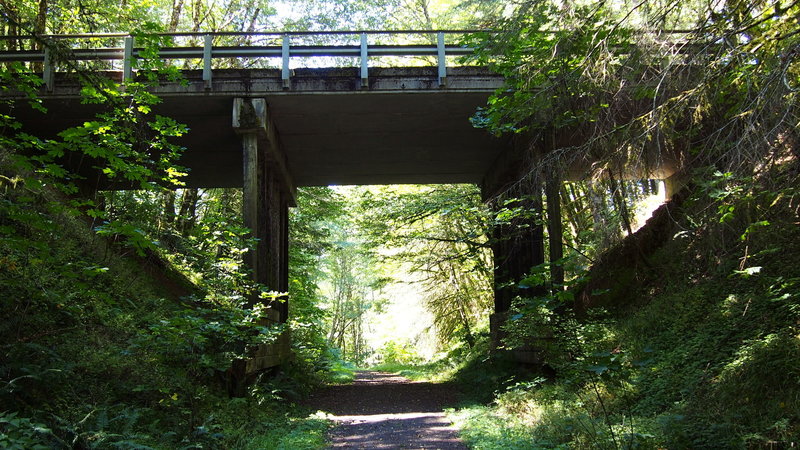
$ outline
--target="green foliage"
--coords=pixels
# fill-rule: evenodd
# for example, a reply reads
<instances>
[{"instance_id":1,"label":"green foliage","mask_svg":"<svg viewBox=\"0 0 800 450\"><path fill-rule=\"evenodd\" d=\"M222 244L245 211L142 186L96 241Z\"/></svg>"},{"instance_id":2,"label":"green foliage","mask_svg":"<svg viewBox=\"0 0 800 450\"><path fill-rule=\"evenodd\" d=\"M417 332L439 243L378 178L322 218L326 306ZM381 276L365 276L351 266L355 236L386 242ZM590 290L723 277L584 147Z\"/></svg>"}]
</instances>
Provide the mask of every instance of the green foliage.
<instances>
[{"instance_id":1,"label":"green foliage","mask_svg":"<svg viewBox=\"0 0 800 450\"><path fill-rule=\"evenodd\" d=\"M472 119L474 126L488 129L495 134L518 133L532 129L563 128L596 120L596 116L610 105L603 103L584 108L575 99L604 84L603 75L618 69L624 62L605 53L605 49L626 49L630 44L629 35L612 20L609 8L604 5L572 5L563 9L550 2L521 2L514 15L506 19L500 19L494 25L501 34L499 38L492 32L481 32L470 37L466 42L479 50L472 61L481 65L488 65L505 76L508 84L489 100L487 107L480 110Z\"/></svg>"},{"instance_id":2,"label":"green foliage","mask_svg":"<svg viewBox=\"0 0 800 450\"><path fill-rule=\"evenodd\" d=\"M44 425L33 422L28 418L18 417L18 413L8 413L4 412L0 414L0 444L4 449L13 450L45 450L51 448L48 443L51 431Z\"/></svg>"},{"instance_id":3,"label":"green foliage","mask_svg":"<svg viewBox=\"0 0 800 450\"><path fill-rule=\"evenodd\" d=\"M364 191L360 207L366 211L359 218L359 223L372 245L394 248L389 261L408 264L424 291L424 299L427 308L433 315L437 338L441 347L445 348L460 340L472 345L475 341L475 330L485 322L491 303L492 288L491 284L492 270L489 240L490 216L488 209L480 200L477 187L468 185L447 186L393 187Z\"/></svg>"},{"instance_id":4,"label":"green foliage","mask_svg":"<svg viewBox=\"0 0 800 450\"><path fill-rule=\"evenodd\" d=\"M243 429L239 430L239 435L225 440L221 445L228 445L232 448L238 448L250 450L268 449L273 450L309 450L326 448L326 434L331 425L330 421L322 415L313 414L305 417L300 416L277 420L273 417L262 417L266 422L250 424L254 427L248 430Z\"/></svg>"},{"instance_id":5,"label":"green foliage","mask_svg":"<svg viewBox=\"0 0 800 450\"><path fill-rule=\"evenodd\" d=\"M538 441L533 441L527 427L519 423L512 417L502 417L492 413L492 409L481 406L472 406L451 413L447 416L462 430L461 437L471 448L483 450L516 450L546 448L558 448L550 443Z\"/></svg>"},{"instance_id":6,"label":"green foliage","mask_svg":"<svg viewBox=\"0 0 800 450\"><path fill-rule=\"evenodd\" d=\"M0 427L4 447L39 448L153 448L244 447L267 436L287 448L296 448L308 437L306 448L322 447L324 420L302 418L304 412L291 405L276 407L306 392L310 384L295 373L291 382L277 380L254 385L246 401L259 405L247 409L262 429L272 427L274 431L253 436L239 429L242 404L228 397L226 385L233 360L248 357L253 346L271 343L284 328L265 325L266 304L279 301L278 295L252 283L241 259L254 243L241 223L239 192L180 190L180 209L175 208L176 195L162 186L177 187L185 171L175 164L182 150L170 141L188 130L168 118L151 114L159 99L150 93L151 84L163 78L176 79L177 70L157 60L159 39L142 35L136 41L143 47L138 64L140 77L122 87L102 78L83 74L83 101L99 105L101 111L96 117L46 140L20 132L20 126L10 114L0 117L4 132L0 146L0 314L9 318L0 327L3 345L0 351L0 403L7 409ZM87 199L78 195L83 178L60 164L67 158L90 161L103 179L144 190L102 193ZM30 104L44 113L35 94L42 81L17 64L2 71L2 88L27 93ZM308 304L294 316L298 323L306 323L318 309ZM303 354L297 365L319 365L312 356ZM312 332L295 339L299 346L305 346ZM261 299L264 305L247 306L252 297Z\"/></svg>"},{"instance_id":7,"label":"green foliage","mask_svg":"<svg viewBox=\"0 0 800 450\"><path fill-rule=\"evenodd\" d=\"M4 193L2 223L4 232L0 244L2 311L9 318L0 329L6 345L2 351L0 397L5 407L30 416L53 431L50 439L88 446L149 446L159 448L177 446L181 442L217 442L213 432L202 432L204 417L213 408L227 407L227 395L215 380L238 357L244 357L249 346L269 342L281 330L262 326L263 309L243 308L241 297L217 291L213 296L168 300L149 276L141 273L140 263L120 258L103 239L91 233L81 221L68 216L51 216L41 195L31 195L30 200L19 202L26 193L20 184L18 190ZM13 430L14 440L26 437ZM158 439L162 429L173 432Z\"/></svg>"},{"instance_id":8,"label":"green foliage","mask_svg":"<svg viewBox=\"0 0 800 450\"><path fill-rule=\"evenodd\" d=\"M372 352L364 338L365 318L370 311L379 309L384 301L379 297L381 288L385 285L386 281L374 265L374 255L362 246L355 232L349 226L341 224L345 226L337 229L334 235L336 241L324 263L329 287L325 292L331 313L328 330L328 340L332 346L340 350L344 359L361 365Z\"/></svg>"},{"instance_id":9,"label":"green foliage","mask_svg":"<svg viewBox=\"0 0 800 450\"><path fill-rule=\"evenodd\" d=\"M586 283L586 277L579 275L574 277L565 284L555 283L550 279L551 263L544 263L531 269L528 275L517 283L520 295L515 298L508 313L508 319L503 326L504 333L503 344L508 349L532 347L536 349L537 357L550 367L563 375L579 379L592 372L599 376L608 375L607 371L612 361L617 361L617 354L599 352L588 346L586 342L602 342L608 337L607 316L602 310L592 310L590 318L578 319L574 312L574 294ZM554 263L561 266L565 265L565 260ZM541 288L548 285L547 290Z\"/></svg>"},{"instance_id":10,"label":"green foliage","mask_svg":"<svg viewBox=\"0 0 800 450\"><path fill-rule=\"evenodd\" d=\"M324 417L314 416L310 417L289 425L292 425L289 432L281 438L275 450L288 450L301 449L308 450L325 448L327 441L326 433L330 426L330 421ZM270 448L269 440L263 439L261 443L257 442L252 445L252 448Z\"/></svg>"},{"instance_id":11,"label":"green foliage","mask_svg":"<svg viewBox=\"0 0 800 450\"><path fill-rule=\"evenodd\" d=\"M473 407L454 413L453 417L463 425L465 439L478 448L555 448L745 448L772 445L790 445L800 437L800 414L794 400L800 392L796 367L800 358L797 322L797 233L796 186L774 183L787 172L784 166L749 178L706 171L697 181L701 187L676 218L678 233L637 272L641 288L629 291L636 306L610 310L602 314L576 317L569 314L570 296L545 295L518 299L509 321L507 342L514 345L529 344L554 372L543 379L530 378L503 384L503 378L493 380L495 395L490 406ZM547 281L547 267L539 267L522 284L539 285Z\"/></svg>"},{"instance_id":12,"label":"green foliage","mask_svg":"<svg viewBox=\"0 0 800 450\"><path fill-rule=\"evenodd\" d=\"M400 343L394 340L389 340L378 351L379 358L384 364L389 363L394 363L404 365L410 365L419 362L419 356L415 354L414 349L407 343Z\"/></svg>"},{"instance_id":13,"label":"green foliage","mask_svg":"<svg viewBox=\"0 0 800 450\"><path fill-rule=\"evenodd\" d=\"M53 214L47 191L31 190L24 180L4 191L0 208L0 287L2 315L10 317L0 328L5 343L0 371L0 402L13 411L3 432L26 449L39 442L49 446L63 441L65 446L145 448L182 448L199 445L215 447L264 448L264 441L285 448L321 448L326 424L324 418L304 418L304 412L293 407L275 409L275 405L295 400L309 389L305 364L324 372L329 368L304 353L291 380L284 378L255 385L246 402L253 402L251 429L241 424L242 405L229 398L219 382L235 358L246 357L248 347L270 342L282 329L262 326L263 307L245 308L243 302L251 285L242 282L248 275L230 265L248 245L239 228L222 224L219 214L200 217L196 231L168 241L171 249L191 246L196 253L172 253L155 237L160 219L132 223L128 215L147 210L147 198L161 198L148 192L114 194L109 213L115 223L131 225L150 245L143 249L151 259L161 254L176 262L176 268L201 280L203 289L181 300L170 297L179 280L161 279L157 284L140 266L144 260L128 261L113 250L113 243L90 231L82 221L69 214ZM26 414L53 433L24 432L13 414ZM310 345L296 338L297 347ZM153 217L156 207L142 217Z\"/></svg>"},{"instance_id":14,"label":"green foliage","mask_svg":"<svg viewBox=\"0 0 800 450\"><path fill-rule=\"evenodd\" d=\"M723 173L748 174L755 165L778 161L776 150L790 141L797 123L797 92L792 83L798 68L779 57L796 46L794 17L798 4L776 6L766 2L722 2L714 7L703 3L672 0L652 5L644 3L634 5L623 2L595 4L525 1L515 4L513 12L493 21L491 28L497 31L478 33L466 41L479 50L471 61L489 66L503 74L508 82L473 119L473 123L494 133L523 133L530 149L538 149L522 172L540 185L552 174L562 175L587 162L581 159L590 154L591 166L584 172L584 178L600 179L606 173L630 173L659 171L665 161L682 160L693 167L714 166ZM671 26L690 31L681 34L669 32Z\"/></svg>"},{"instance_id":15,"label":"green foliage","mask_svg":"<svg viewBox=\"0 0 800 450\"><path fill-rule=\"evenodd\" d=\"M324 378L325 382L333 384L347 384L352 382L355 378L356 367L351 363L338 359L338 354L336 359L333 359L325 373Z\"/></svg>"},{"instance_id":16,"label":"green foliage","mask_svg":"<svg viewBox=\"0 0 800 450\"><path fill-rule=\"evenodd\" d=\"M500 437L477 445L498 448L528 431L527 447L612 448L736 448L795 444L798 434L798 414L783 398L796 398L797 332L795 287L797 150L794 135L798 117L793 68L778 57L796 46L796 25L791 21L797 5L774 5L763 2L723 2L713 8L702 3L670 1L654 5L617 3L596 5L531 1L516 4L513 13L493 23L497 33L479 33L468 42L480 48L474 60L498 69L509 81L472 120L475 125L497 134L521 133L532 152L519 155L535 162L522 168L524 181L539 187L591 154L589 202L581 202L574 185L561 185L561 199L571 231L564 241L589 260L616 239L586 240L585 231L600 234L619 222L632 232L626 206L630 185L615 179L620 173L652 170L677 154L686 172L701 166L688 185L697 190L673 225L657 232L675 234L664 248L651 257L646 233L635 240L637 264L619 265L598 259L624 288L627 307L612 305L608 313L573 316L569 292L550 284L547 266L535 268L529 278L515 281L520 292L505 328L508 347L528 346L553 372L552 385L521 385L498 393L493 407L468 416L466 434L477 443L480 438L469 427ZM676 36L649 32L676 26L697 31L685 34L696 46L676 53ZM571 275L580 284L582 264L569 263ZM608 174L608 188L592 190L592 184ZM507 224L517 212L501 211ZM489 420L487 410L501 417Z\"/></svg>"},{"instance_id":17,"label":"green foliage","mask_svg":"<svg viewBox=\"0 0 800 450\"><path fill-rule=\"evenodd\" d=\"M145 256L147 250L152 251L158 247L155 242L148 239L144 233L132 224L119 221L112 221L99 226L94 229L99 236L107 236L116 239L120 239L124 245L132 248L136 251L137 255L141 257Z\"/></svg>"}]
</instances>

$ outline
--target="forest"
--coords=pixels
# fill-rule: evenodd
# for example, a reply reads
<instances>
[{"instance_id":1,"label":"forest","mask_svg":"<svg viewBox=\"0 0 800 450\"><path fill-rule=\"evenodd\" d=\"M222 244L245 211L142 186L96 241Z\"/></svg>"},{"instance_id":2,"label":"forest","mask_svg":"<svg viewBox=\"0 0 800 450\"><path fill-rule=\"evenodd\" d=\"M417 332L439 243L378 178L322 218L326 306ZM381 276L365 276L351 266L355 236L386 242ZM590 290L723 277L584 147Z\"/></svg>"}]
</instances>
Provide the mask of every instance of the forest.
<instances>
[{"instance_id":1,"label":"forest","mask_svg":"<svg viewBox=\"0 0 800 450\"><path fill-rule=\"evenodd\" d=\"M263 449L315 449L330 446L331 415L308 407L307 398L326 386L350 383L357 372L368 369L456 387L460 401L445 412L466 447L478 449L593 448L791 448L800 444L800 11L799 1L683 0L517 0L1 0L0 53L46 50L81 82L82 102L99 106L97 117L48 137L30 133L16 115L23 103L47 121L42 62L0 62L0 415L0 447L12 449ZM519 177L491 194L472 184L301 187L289 216L289 290L280 293L252 281L246 257L257 245L244 221L242 188L187 188L177 138L193 131L172 118L153 113L160 101L152 87L162 79L181 80L183 62L160 59L157 49L171 39L160 33L341 31L346 30L467 30L460 43L476 50L456 64L488 67L505 78L505 85L467 120L486 133L511 139L520 150ZM135 69L149 75L123 87L94 62L68 63L68 51L54 44L53 34L130 33L146 48ZM494 250L532 232L541 239L544 262L523 269L525 275L500 283ZM291 336L292 360L259 374L243 386L232 386L232 365L287 334ZM93 160L95 170L134 189L97 190L66 161ZM269 307L288 303L289 319L284 325L264 325ZM511 303L499 326L490 324L499 291ZM218 35L219 45L251 46L252 35ZM425 57L387 61L388 66L431 65ZM251 67L245 62L221 58L219 68ZM203 46L196 34L187 34L190 44Z\"/></svg>"}]
</instances>

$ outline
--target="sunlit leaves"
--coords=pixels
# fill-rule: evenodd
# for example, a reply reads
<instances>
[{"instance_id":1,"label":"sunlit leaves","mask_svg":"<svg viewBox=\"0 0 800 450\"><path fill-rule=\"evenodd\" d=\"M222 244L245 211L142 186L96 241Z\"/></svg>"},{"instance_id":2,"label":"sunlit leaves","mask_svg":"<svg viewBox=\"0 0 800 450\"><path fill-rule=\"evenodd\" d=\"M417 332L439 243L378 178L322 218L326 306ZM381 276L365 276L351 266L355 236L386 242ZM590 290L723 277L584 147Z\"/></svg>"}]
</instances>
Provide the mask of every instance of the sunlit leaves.
<instances>
[{"instance_id":1,"label":"sunlit leaves","mask_svg":"<svg viewBox=\"0 0 800 450\"><path fill-rule=\"evenodd\" d=\"M152 251L156 249L157 244L146 236L144 232L136 227L134 224L117 221L109 221L95 228L97 235L115 237L121 237L124 244L134 249L139 256L145 256L147 251Z\"/></svg>"},{"instance_id":2,"label":"sunlit leaves","mask_svg":"<svg viewBox=\"0 0 800 450\"><path fill-rule=\"evenodd\" d=\"M550 2L528 2L520 6L515 17L501 21L495 25L498 31L494 33L479 33L467 39L467 43L478 48L474 61L491 67L505 76L508 86L497 92L490 100L487 108L473 118L473 123L488 128L496 134L521 131L530 127L541 128L552 126L559 128L573 124L586 115L580 107L571 105L571 96L584 94L584 90L603 82L604 74L612 67L622 64L621 58L605 58L605 54L595 49L601 45L622 50L628 46L625 33L611 34L607 13L602 7L595 9L577 7L575 13L565 14Z\"/></svg>"},{"instance_id":3,"label":"sunlit leaves","mask_svg":"<svg viewBox=\"0 0 800 450\"><path fill-rule=\"evenodd\" d=\"M371 190L363 194L362 205L366 210L360 221L375 243L383 247L395 248L388 260L400 262L409 262L422 289L426 307L433 315L437 336L441 345L461 341L474 345L474 333L485 318L492 299L491 270L488 236L491 219L487 207L481 203L476 187L467 185L444 186L396 187Z\"/></svg>"}]
</instances>

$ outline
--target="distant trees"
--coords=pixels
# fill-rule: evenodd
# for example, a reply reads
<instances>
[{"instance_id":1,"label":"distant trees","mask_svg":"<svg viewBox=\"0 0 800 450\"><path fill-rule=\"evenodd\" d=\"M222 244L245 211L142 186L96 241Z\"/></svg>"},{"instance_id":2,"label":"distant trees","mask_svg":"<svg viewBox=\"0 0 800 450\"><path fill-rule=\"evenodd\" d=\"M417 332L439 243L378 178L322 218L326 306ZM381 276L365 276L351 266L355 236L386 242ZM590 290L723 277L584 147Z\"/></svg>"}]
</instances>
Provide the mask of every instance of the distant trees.
<instances>
[{"instance_id":1,"label":"distant trees","mask_svg":"<svg viewBox=\"0 0 800 450\"><path fill-rule=\"evenodd\" d=\"M484 330L493 301L492 260L488 235L491 219L488 209L481 201L477 187L472 185L452 185L448 186L392 187L371 190L362 197L362 208L369 212L358 219L374 245L382 245L399 250L390 254L389 259L410 263L410 269L422 287L426 307L433 315L435 330L442 347L464 341L470 346L476 342L476 330Z\"/></svg>"},{"instance_id":2,"label":"distant trees","mask_svg":"<svg viewBox=\"0 0 800 450\"><path fill-rule=\"evenodd\" d=\"M326 256L323 264L328 278L321 288L327 299L327 311L329 315L328 332L328 342L334 347L340 350L343 358L358 363L363 363L373 350L366 344L365 333L369 325L367 321L367 313L380 308L382 301L381 290L386 281L380 277L380 268L369 253L365 251L358 237L345 232L339 235L334 247Z\"/></svg>"},{"instance_id":3,"label":"distant trees","mask_svg":"<svg viewBox=\"0 0 800 450\"><path fill-rule=\"evenodd\" d=\"M328 344L338 349L343 358L361 364L376 351L367 340L367 335L376 331L373 321L393 299L384 290L388 283L399 281L418 284L423 294L422 302L433 317L435 334L442 349L461 342L473 346L485 328L492 301L492 265L487 234L491 216L481 202L475 185L438 186L354 187L336 190L325 188L306 188L299 190L298 207L292 210L291 309L311 303L323 308L309 325L323 330ZM418 321L418 317L406 316L401 320Z\"/></svg>"},{"instance_id":4,"label":"distant trees","mask_svg":"<svg viewBox=\"0 0 800 450\"><path fill-rule=\"evenodd\" d=\"M361 213L352 192L343 194L329 188L305 188L300 190L299 206L293 213L292 227L297 226L298 230L293 233L292 246L305 247L304 255L293 252L292 266L296 263L295 256L301 257L301 267L292 267L293 278L292 282L306 285L301 302L311 301L315 308L322 308L323 313L318 319L318 325L327 339L327 344L339 350L341 358L358 363L363 363L373 350L366 341L365 335L369 328L368 315L380 310L385 301L381 290L388 280L383 276L383 268L372 251L363 241L363 233L357 223L357 216ZM299 282L304 278L308 278L307 282Z\"/></svg>"}]
</instances>

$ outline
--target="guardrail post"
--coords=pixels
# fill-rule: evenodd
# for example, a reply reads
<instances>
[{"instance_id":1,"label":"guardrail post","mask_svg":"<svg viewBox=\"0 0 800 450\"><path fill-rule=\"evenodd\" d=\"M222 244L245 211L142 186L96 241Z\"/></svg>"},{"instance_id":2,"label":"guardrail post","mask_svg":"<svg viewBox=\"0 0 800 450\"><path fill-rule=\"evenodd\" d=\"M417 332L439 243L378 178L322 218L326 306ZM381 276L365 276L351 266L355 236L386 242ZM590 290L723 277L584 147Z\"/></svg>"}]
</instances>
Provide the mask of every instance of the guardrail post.
<instances>
[{"instance_id":1,"label":"guardrail post","mask_svg":"<svg viewBox=\"0 0 800 450\"><path fill-rule=\"evenodd\" d=\"M202 78L204 81L206 90L210 90L212 87L212 56L213 36L208 34L204 36L203 66L203 73Z\"/></svg>"},{"instance_id":2,"label":"guardrail post","mask_svg":"<svg viewBox=\"0 0 800 450\"><path fill-rule=\"evenodd\" d=\"M361 68L360 72L361 80L361 89L369 89L368 70L368 41L366 32L361 34L360 55L360 62Z\"/></svg>"},{"instance_id":3,"label":"guardrail post","mask_svg":"<svg viewBox=\"0 0 800 450\"><path fill-rule=\"evenodd\" d=\"M446 86L446 62L445 41L445 37L443 32L437 32L437 43L438 65L438 69L439 87L443 87Z\"/></svg>"},{"instance_id":4,"label":"guardrail post","mask_svg":"<svg viewBox=\"0 0 800 450\"><path fill-rule=\"evenodd\" d=\"M54 88L54 70L51 52L49 46L45 46L44 51L43 74L42 76L47 92L52 92Z\"/></svg>"},{"instance_id":5,"label":"guardrail post","mask_svg":"<svg viewBox=\"0 0 800 450\"><path fill-rule=\"evenodd\" d=\"M124 37L123 64L123 82L126 81L131 80L133 75L132 70L133 57L134 37L130 36Z\"/></svg>"},{"instance_id":6,"label":"guardrail post","mask_svg":"<svg viewBox=\"0 0 800 450\"><path fill-rule=\"evenodd\" d=\"M287 34L283 36L282 47L282 75L283 89L289 89L290 85L289 56L290 58L290 44L289 35Z\"/></svg>"}]
</instances>

